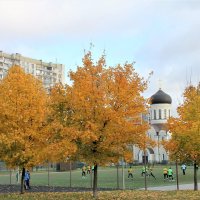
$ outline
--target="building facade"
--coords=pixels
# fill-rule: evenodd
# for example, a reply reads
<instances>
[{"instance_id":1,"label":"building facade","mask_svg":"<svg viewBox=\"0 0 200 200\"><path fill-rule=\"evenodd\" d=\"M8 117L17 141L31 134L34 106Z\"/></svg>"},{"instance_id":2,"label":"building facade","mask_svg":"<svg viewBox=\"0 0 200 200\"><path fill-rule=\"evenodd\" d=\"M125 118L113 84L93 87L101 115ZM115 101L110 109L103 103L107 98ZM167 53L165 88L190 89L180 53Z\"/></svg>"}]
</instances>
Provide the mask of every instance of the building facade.
<instances>
[{"instance_id":1,"label":"building facade","mask_svg":"<svg viewBox=\"0 0 200 200\"><path fill-rule=\"evenodd\" d=\"M147 132L148 137L155 141L156 145L153 147L148 147L147 146L146 153L137 147L133 146L134 161L137 163L144 163L145 157L146 155L146 161L149 163L167 163L169 159L167 151L164 148L161 143L162 141L171 139L170 138L170 134L165 125L166 125L167 121L171 115L171 105L172 101L171 97L160 89L155 93L155 94L151 96L150 101L150 106L148 120L149 120L150 128Z\"/></svg>"},{"instance_id":2,"label":"building facade","mask_svg":"<svg viewBox=\"0 0 200 200\"><path fill-rule=\"evenodd\" d=\"M54 85L59 82L64 83L64 65L55 63L48 63L41 61L43 60L38 60L22 56L22 55L18 53L14 54L8 54L1 51L0 52L0 79L3 79L7 73L10 67L14 65L18 65L22 67L26 73L32 74L40 80L41 80L44 86L47 90Z\"/></svg>"}]
</instances>

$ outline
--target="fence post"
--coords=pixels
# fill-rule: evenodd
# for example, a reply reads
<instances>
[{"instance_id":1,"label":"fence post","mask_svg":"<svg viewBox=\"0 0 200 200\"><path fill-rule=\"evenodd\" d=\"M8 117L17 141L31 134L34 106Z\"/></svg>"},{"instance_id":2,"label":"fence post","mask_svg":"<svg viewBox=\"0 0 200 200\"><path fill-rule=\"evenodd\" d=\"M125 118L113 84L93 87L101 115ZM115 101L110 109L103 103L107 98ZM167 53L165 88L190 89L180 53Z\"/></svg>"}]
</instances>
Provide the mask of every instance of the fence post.
<instances>
[{"instance_id":1,"label":"fence post","mask_svg":"<svg viewBox=\"0 0 200 200\"><path fill-rule=\"evenodd\" d=\"M124 170L124 158L122 156L122 189L125 190L125 183Z\"/></svg>"},{"instance_id":2,"label":"fence post","mask_svg":"<svg viewBox=\"0 0 200 200\"><path fill-rule=\"evenodd\" d=\"M119 164L117 164L117 189L119 189Z\"/></svg>"},{"instance_id":3,"label":"fence post","mask_svg":"<svg viewBox=\"0 0 200 200\"><path fill-rule=\"evenodd\" d=\"M47 164L48 164L48 186L50 186L50 179L49 166L49 160Z\"/></svg>"},{"instance_id":4,"label":"fence post","mask_svg":"<svg viewBox=\"0 0 200 200\"><path fill-rule=\"evenodd\" d=\"M179 190L179 182L178 169L178 163L176 159L176 178L177 186L177 190Z\"/></svg>"},{"instance_id":5,"label":"fence post","mask_svg":"<svg viewBox=\"0 0 200 200\"><path fill-rule=\"evenodd\" d=\"M91 188L93 188L93 176L92 169L90 169L91 182Z\"/></svg>"},{"instance_id":6,"label":"fence post","mask_svg":"<svg viewBox=\"0 0 200 200\"><path fill-rule=\"evenodd\" d=\"M72 172L71 159L69 163L70 167L70 189L72 186Z\"/></svg>"},{"instance_id":7,"label":"fence post","mask_svg":"<svg viewBox=\"0 0 200 200\"><path fill-rule=\"evenodd\" d=\"M12 183L12 172L10 168L10 186Z\"/></svg>"}]
</instances>

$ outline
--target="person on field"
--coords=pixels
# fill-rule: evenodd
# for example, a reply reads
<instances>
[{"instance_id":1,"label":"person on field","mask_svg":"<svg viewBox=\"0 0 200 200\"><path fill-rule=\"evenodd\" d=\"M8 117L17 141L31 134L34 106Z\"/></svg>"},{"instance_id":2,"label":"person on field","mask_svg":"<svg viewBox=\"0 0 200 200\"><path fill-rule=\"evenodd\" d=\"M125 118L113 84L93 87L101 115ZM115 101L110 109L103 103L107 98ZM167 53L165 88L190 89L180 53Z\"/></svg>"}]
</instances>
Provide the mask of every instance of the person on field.
<instances>
[{"instance_id":1,"label":"person on field","mask_svg":"<svg viewBox=\"0 0 200 200\"><path fill-rule=\"evenodd\" d=\"M171 166L168 170L168 178L169 180L173 180L173 169L172 171Z\"/></svg>"},{"instance_id":2,"label":"person on field","mask_svg":"<svg viewBox=\"0 0 200 200\"><path fill-rule=\"evenodd\" d=\"M20 177L20 171L18 170L16 174L16 183L19 183Z\"/></svg>"},{"instance_id":3,"label":"person on field","mask_svg":"<svg viewBox=\"0 0 200 200\"><path fill-rule=\"evenodd\" d=\"M156 181L156 177L154 176L152 167L151 167L149 168L148 169L148 175L149 177L152 176Z\"/></svg>"},{"instance_id":4,"label":"person on field","mask_svg":"<svg viewBox=\"0 0 200 200\"><path fill-rule=\"evenodd\" d=\"M164 182L167 178L168 180L168 170L165 166L165 168L163 168L163 170Z\"/></svg>"},{"instance_id":5,"label":"person on field","mask_svg":"<svg viewBox=\"0 0 200 200\"><path fill-rule=\"evenodd\" d=\"M146 174L146 170L144 165L142 168L141 176L147 175Z\"/></svg>"},{"instance_id":6,"label":"person on field","mask_svg":"<svg viewBox=\"0 0 200 200\"><path fill-rule=\"evenodd\" d=\"M82 178L85 178L86 176L86 169L85 164L82 168Z\"/></svg>"},{"instance_id":7,"label":"person on field","mask_svg":"<svg viewBox=\"0 0 200 200\"><path fill-rule=\"evenodd\" d=\"M128 170L128 179L131 178L133 179L133 168L132 170L131 165Z\"/></svg>"},{"instance_id":8,"label":"person on field","mask_svg":"<svg viewBox=\"0 0 200 200\"><path fill-rule=\"evenodd\" d=\"M91 172L91 168L89 164L87 167L87 174L90 174Z\"/></svg>"},{"instance_id":9,"label":"person on field","mask_svg":"<svg viewBox=\"0 0 200 200\"><path fill-rule=\"evenodd\" d=\"M25 180L25 189L30 189L30 172L27 170L25 173L24 182Z\"/></svg>"},{"instance_id":10,"label":"person on field","mask_svg":"<svg viewBox=\"0 0 200 200\"><path fill-rule=\"evenodd\" d=\"M183 174L184 176L186 173L186 165L184 164L183 163L181 167Z\"/></svg>"}]
</instances>

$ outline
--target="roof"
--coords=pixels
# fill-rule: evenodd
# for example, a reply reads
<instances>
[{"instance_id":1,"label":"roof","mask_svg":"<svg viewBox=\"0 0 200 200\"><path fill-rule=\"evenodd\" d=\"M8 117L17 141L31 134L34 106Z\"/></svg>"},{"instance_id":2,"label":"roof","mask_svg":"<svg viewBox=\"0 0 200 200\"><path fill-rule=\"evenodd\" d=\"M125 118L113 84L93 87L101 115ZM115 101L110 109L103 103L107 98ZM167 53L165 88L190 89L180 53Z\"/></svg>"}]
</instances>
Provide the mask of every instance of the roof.
<instances>
[{"instance_id":1,"label":"roof","mask_svg":"<svg viewBox=\"0 0 200 200\"><path fill-rule=\"evenodd\" d=\"M155 94L151 96L150 100L150 104L171 104L172 102L172 101L171 97L160 89L155 93Z\"/></svg>"}]
</instances>

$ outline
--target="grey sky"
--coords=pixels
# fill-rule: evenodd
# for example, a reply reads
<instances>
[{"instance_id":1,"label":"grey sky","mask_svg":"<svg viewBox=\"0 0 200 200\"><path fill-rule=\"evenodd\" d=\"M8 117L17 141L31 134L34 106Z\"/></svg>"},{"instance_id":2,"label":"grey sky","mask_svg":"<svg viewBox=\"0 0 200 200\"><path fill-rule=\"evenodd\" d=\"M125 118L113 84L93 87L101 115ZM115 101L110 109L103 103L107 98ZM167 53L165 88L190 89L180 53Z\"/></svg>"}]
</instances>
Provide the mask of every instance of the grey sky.
<instances>
[{"instance_id":1,"label":"grey sky","mask_svg":"<svg viewBox=\"0 0 200 200\"><path fill-rule=\"evenodd\" d=\"M200 80L200 42L199 38L200 32L200 0L83 0L0 0L0 50L10 53L20 53L27 56L54 62L57 61L66 65L66 74L69 69L75 69L77 64L80 64L84 49L89 49L90 43L95 44L93 50L95 59L101 55L104 50L106 50L108 64L113 65L127 61L131 62L136 61L135 68L143 76L147 77L147 75L152 69L154 72L148 90L144 96L150 96L158 90L158 79L163 80L162 89L173 97L173 112L175 115L175 108L181 100L181 95L186 85L191 81L195 84Z\"/></svg>"}]
</instances>

